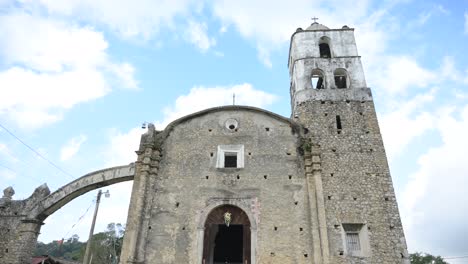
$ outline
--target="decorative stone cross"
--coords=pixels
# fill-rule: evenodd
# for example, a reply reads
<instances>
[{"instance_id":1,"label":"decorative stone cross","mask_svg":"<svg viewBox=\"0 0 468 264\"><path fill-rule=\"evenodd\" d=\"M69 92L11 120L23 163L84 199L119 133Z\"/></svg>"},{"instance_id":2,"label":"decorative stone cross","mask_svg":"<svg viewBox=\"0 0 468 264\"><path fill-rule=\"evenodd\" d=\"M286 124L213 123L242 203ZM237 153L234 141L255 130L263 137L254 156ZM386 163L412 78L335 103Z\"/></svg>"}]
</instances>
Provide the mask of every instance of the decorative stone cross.
<instances>
[{"instance_id":1,"label":"decorative stone cross","mask_svg":"<svg viewBox=\"0 0 468 264\"><path fill-rule=\"evenodd\" d=\"M312 21L313 19L315 24L316 22L318 19L318 18L314 16L312 19Z\"/></svg>"}]
</instances>

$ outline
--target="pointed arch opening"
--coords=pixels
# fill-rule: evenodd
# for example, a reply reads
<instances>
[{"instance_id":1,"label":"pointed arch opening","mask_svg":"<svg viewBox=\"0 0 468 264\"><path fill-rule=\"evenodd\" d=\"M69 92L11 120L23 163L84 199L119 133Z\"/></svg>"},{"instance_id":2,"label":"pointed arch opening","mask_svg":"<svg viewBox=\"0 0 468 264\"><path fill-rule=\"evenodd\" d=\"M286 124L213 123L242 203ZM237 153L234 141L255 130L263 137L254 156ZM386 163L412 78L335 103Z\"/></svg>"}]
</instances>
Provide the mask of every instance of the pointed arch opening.
<instances>
[{"instance_id":1,"label":"pointed arch opening","mask_svg":"<svg viewBox=\"0 0 468 264\"><path fill-rule=\"evenodd\" d=\"M204 227L203 250L202 264L231 263L251 264L251 224L248 215L240 208L236 206L227 204L215 208L207 215ZM229 214L229 221L227 221L227 214Z\"/></svg>"},{"instance_id":2,"label":"pointed arch opening","mask_svg":"<svg viewBox=\"0 0 468 264\"><path fill-rule=\"evenodd\" d=\"M332 57L331 53L330 44L330 38L324 36L319 39L319 47L320 57L323 58L330 58Z\"/></svg>"},{"instance_id":3,"label":"pointed arch opening","mask_svg":"<svg viewBox=\"0 0 468 264\"><path fill-rule=\"evenodd\" d=\"M311 75L310 82L311 80L311 87L315 89L325 89L325 80L323 71L317 68L317 69L312 70Z\"/></svg>"},{"instance_id":4,"label":"pointed arch opening","mask_svg":"<svg viewBox=\"0 0 468 264\"><path fill-rule=\"evenodd\" d=\"M334 79L336 88L340 89L349 88L350 86L349 76L346 70L341 68L334 70Z\"/></svg>"}]
</instances>

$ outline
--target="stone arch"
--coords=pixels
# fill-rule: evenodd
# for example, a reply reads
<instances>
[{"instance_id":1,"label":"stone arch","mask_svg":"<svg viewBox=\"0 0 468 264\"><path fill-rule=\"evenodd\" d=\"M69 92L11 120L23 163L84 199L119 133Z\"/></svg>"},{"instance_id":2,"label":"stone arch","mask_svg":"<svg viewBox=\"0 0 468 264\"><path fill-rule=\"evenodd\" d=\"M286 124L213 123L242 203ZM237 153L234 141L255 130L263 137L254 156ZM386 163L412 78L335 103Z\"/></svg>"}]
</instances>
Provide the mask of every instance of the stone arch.
<instances>
[{"instance_id":1,"label":"stone arch","mask_svg":"<svg viewBox=\"0 0 468 264\"><path fill-rule=\"evenodd\" d=\"M89 173L79 178L60 188L35 204L28 213L28 219L34 219L42 221L69 202L87 192L110 185L121 182L133 180L135 172L134 164L130 164L132 165L113 167Z\"/></svg>"},{"instance_id":2,"label":"stone arch","mask_svg":"<svg viewBox=\"0 0 468 264\"><path fill-rule=\"evenodd\" d=\"M334 70L334 77L335 87L339 89L350 88L350 80L348 72L343 68L339 68Z\"/></svg>"},{"instance_id":3,"label":"stone arch","mask_svg":"<svg viewBox=\"0 0 468 264\"><path fill-rule=\"evenodd\" d=\"M250 208L248 205L252 203L252 199L248 198L242 199L234 199L220 199L215 201L211 201L209 205L203 209L200 213L197 226L198 226L197 242L198 254L198 263L203 264L209 264L209 262L203 263L204 250L205 238L205 225L211 221L218 221L210 217L211 213L215 212L221 208L232 208L233 210L237 210L237 213L241 212L242 216L238 217L237 219L233 217L233 224L240 223L247 220L250 228L249 232L250 240L248 241L250 245L249 253L250 255L249 264L255 263L256 256L257 228L257 221Z\"/></svg>"},{"instance_id":4,"label":"stone arch","mask_svg":"<svg viewBox=\"0 0 468 264\"><path fill-rule=\"evenodd\" d=\"M318 68L316 68L311 71L310 79L311 83L311 87L315 89L325 89L326 85L325 76L324 71Z\"/></svg>"},{"instance_id":5,"label":"stone arch","mask_svg":"<svg viewBox=\"0 0 468 264\"><path fill-rule=\"evenodd\" d=\"M331 46L331 42L329 37L323 36L319 39L319 49L320 57L323 58L332 58Z\"/></svg>"},{"instance_id":6,"label":"stone arch","mask_svg":"<svg viewBox=\"0 0 468 264\"><path fill-rule=\"evenodd\" d=\"M19 264L30 263L33 251L36 245L39 233L44 220L50 215L75 198L89 191L120 182L134 180L135 168L133 164L129 165L109 168L93 172L83 176L62 187L51 194L46 184L39 186L30 197L24 200L11 200L11 197L3 198L1 206L6 210L0 210L0 227L9 226L9 232L0 239L0 251L9 253L4 256L0 255L1 263Z\"/></svg>"}]
</instances>

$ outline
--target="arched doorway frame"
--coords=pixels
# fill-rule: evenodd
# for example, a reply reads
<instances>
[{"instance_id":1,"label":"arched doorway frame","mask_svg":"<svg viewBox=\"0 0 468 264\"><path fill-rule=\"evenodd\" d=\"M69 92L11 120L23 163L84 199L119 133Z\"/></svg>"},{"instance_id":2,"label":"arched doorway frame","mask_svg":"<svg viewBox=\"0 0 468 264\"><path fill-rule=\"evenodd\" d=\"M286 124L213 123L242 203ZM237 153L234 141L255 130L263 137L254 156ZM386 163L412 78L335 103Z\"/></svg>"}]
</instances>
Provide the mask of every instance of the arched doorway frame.
<instances>
[{"instance_id":1,"label":"arched doorway frame","mask_svg":"<svg viewBox=\"0 0 468 264\"><path fill-rule=\"evenodd\" d=\"M209 204L201 212L198 220L197 229L197 245L198 263L202 264L203 254L204 241L205 229L205 223L207 218L212 211L217 208L221 206L228 205L235 206L241 209L247 216L250 222L250 239L251 251L251 264L256 264L257 233L257 223L256 219L252 213L250 206L255 199L249 198L235 198L227 199L223 198L219 199L210 200Z\"/></svg>"}]
</instances>

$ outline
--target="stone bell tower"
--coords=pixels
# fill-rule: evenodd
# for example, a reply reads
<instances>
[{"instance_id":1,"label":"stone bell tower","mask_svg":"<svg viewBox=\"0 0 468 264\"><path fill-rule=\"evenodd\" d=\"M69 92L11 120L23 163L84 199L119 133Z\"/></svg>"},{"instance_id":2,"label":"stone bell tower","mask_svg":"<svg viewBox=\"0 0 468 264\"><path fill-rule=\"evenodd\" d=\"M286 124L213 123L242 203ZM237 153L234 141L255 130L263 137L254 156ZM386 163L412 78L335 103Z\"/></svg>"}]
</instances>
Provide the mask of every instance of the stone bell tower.
<instances>
[{"instance_id":1,"label":"stone bell tower","mask_svg":"<svg viewBox=\"0 0 468 264\"><path fill-rule=\"evenodd\" d=\"M320 244L320 249L316 249L314 256L321 255L324 261L330 263L409 263L407 249L384 147L378 124L371 91L367 86L360 57L358 53L354 35L354 29L344 26L340 29L332 29L315 22L305 30L299 28L291 37L288 67L289 66L292 114L291 119L303 125L306 129L306 136L312 168L309 170L312 183L315 187L317 197L312 203L312 223L316 219L316 233L320 240L316 240L315 245Z\"/></svg>"}]
</instances>

